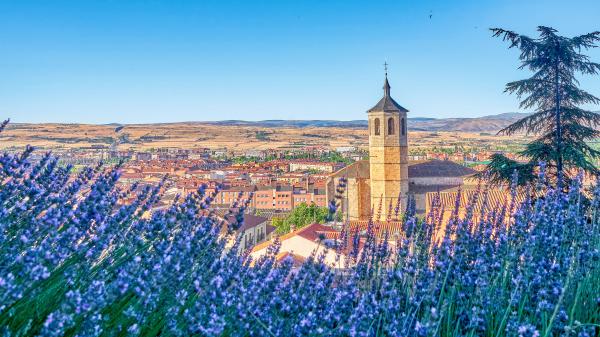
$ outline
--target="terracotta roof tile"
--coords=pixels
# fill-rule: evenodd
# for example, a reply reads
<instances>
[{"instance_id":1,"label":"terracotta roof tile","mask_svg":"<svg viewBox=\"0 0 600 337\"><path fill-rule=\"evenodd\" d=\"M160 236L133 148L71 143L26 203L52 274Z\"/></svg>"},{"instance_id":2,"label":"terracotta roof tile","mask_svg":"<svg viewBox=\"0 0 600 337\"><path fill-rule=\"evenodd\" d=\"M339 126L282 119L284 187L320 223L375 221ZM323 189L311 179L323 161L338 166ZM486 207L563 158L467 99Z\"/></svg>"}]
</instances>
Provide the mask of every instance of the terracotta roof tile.
<instances>
[{"instance_id":1,"label":"terracotta roof tile","mask_svg":"<svg viewBox=\"0 0 600 337\"><path fill-rule=\"evenodd\" d=\"M323 236L334 235L332 234L326 234L329 232L336 232L331 227L316 223L313 223L297 230L283 235L279 236L279 241L284 241L289 239L295 236L299 236L311 241L316 241L321 235L319 234L327 233ZM255 252L270 246L273 242L267 241L253 247L252 251Z\"/></svg>"},{"instance_id":2,"label":"terracotta roof tile","mask_svg":"<svg viewBox=\"0 0 600 337\"><path fill-rule=\"evenodd\" d=\"M394 234L402 232L402 221L391 221L373 221L372 229L375 235L376 236L381 238L387 233L391 239ZM360 232L368 230L369 220L356 220L349 222L349 235L353 236L357 229Z\"/></svg>"}]
</instances>

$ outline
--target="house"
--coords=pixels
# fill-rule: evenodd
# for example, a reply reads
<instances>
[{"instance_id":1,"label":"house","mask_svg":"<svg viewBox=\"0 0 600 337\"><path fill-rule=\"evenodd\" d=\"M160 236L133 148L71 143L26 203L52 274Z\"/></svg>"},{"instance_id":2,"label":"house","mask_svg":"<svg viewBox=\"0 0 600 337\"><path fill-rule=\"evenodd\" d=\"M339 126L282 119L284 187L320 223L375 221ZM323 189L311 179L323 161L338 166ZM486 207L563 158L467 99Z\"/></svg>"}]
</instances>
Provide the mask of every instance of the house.
<instances>
[{"instance_id":1,"label":"house","mask_svg":"<svg viewBox=\"0 0 600 337\"><path fill-rule=\"evenodd\" d=\"M243 252L251 248L256 245L270 240L275 228L269 224L268 218L247 214L243 214L243 224L237 229L235 234L227 245L232 246L236 238L241 237L241 242L238 248L239 252ZM223 230L222 228L222 233L224 233L228 223L235 223L237 221L234 215L225 216L225 222Z\"/></svg>"},{"instance_id":2,"label":"house","mask_svg":"<svg viewBox=\"0 0 600 337\"><path fill-rule=\"evenodd\" d=\"M329 226L316 223L312 224L286 234L279 237L281 244L278 256L285 256L290 255L296 260L305 260L315 253L318 255L322 253L326 252L324 262L328 265L335 268L342 268L344 265L344 255L339 255L333 250L328 248L333 240L338 238L339 232ZM255 259L266 254L268 249L273 244L269 240L255 246L249 254Z\"/></svg>"}]
</instances>

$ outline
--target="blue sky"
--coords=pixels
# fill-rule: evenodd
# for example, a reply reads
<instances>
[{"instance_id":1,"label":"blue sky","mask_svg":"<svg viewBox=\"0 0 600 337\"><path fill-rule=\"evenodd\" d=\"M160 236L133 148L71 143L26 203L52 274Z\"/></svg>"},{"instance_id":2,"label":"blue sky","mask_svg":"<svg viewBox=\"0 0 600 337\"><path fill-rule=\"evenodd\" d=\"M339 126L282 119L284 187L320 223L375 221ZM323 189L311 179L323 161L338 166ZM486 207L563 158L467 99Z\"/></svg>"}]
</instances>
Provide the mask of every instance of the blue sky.
<instances>
[{"instance_id":1,"label":"blue sky","mask_svg":"<svg viewBox=\"0 0 600 337\"><path fill-rule=\"evenodd\" d=\"M505 82L528 77L528 72L517 70L518 54L499 39L492 38L488 28L497 26L533 35L537 25L553 26L565 35L576 35L600 29L600 1L512 1L375 1L284 1L158 1L148 0L60 1L0 0L0 118L9 117L15 122L143 123L235 119L255 120L268 119L364 119L366 110L376 103L382 94L383 62L388 61L392 94L398 102L410 110L409 117L472 117L519 110L517 98L503 93ZM582 88L600 96L600 78L582 78ZM600 63L600 49L589 54Z\"/></svg>"}]
</instances>

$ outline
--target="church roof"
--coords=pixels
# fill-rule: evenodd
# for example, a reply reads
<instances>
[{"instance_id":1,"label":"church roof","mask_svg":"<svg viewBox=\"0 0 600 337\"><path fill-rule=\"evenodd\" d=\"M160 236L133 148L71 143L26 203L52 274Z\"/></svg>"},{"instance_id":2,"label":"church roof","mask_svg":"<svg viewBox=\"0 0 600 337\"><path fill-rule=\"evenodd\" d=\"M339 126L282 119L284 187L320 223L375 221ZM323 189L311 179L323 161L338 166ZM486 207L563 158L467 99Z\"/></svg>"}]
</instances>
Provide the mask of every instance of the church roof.
<instances>
[{"instance_id":1,"label":"church roof","mask_svg":"<svg viewBox=\"0 0 600 337\"><path fill-rule=\"evenodd\" d=\"M359 160L329 175L330 178L339 178L343 177L350 178L363 178L368 179L370 174L369 160Z\"/></svg>"},{"instance_id":2,"label":"church roof","mask_svg":"<svg viewBox=\"0 0 600 337\"><path fill-rule=\"evenodd\" d=\"M477 173L477 171L449 160L435 160L415 161L409 161L408 166L408 178L445 177L464 177L473 175ZM360 160L345 167L329 175L330 178L338 178L342 177L351 178L358 178L369 179L370 177L369 160Z\"/></svg>"},{"instance_id":3,"label":"church roof","mask_svg":"<svg viewBox=\"0 0 600 337\"><path fill-rule=\"evenodd\" d=\"M462 185L435 184L431 185L409 184L409 194L418 195L424 195L427 193L446 192L450 192L458 190Z\"/></svg>"},{"instance_id":4,"label":"church roof","mask_svg":"<svg viewBox=\"0 0 600 337\"><path fill-rule=\"evenodd\" d=\"M375 106L368 110L368 112L407 112L409 111L400 105L392 98L390 94L390 90L391 86L390 87L387 77L387 73L386 75L383 88L384 90L384 95L381 99Z\"/></svg>"},{"instance_id":5,"label":"church roof","mask_svg":"<svg viewBox=\"0 0 600 337\"><path fill-rule=\"evenodd\" d=\"M410 162L408 168L408 178L435 177L462 177L475 174L477 171L448 160L426 160L428 161L414 162Z\"/></svg>"}]
</instances>

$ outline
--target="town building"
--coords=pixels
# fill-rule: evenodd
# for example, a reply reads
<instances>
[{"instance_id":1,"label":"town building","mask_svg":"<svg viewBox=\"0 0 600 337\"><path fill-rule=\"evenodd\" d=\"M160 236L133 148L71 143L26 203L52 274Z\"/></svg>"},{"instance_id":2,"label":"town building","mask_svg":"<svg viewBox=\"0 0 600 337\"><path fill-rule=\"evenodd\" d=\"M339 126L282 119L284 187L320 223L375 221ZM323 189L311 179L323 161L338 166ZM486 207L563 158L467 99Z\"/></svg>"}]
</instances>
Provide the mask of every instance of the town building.
<instances>
[{"instance_id":1,"label":"town building","mask_svg":"<svg viewBox=\"0 0 600 337\"><path fill-rule=\"evenodd\" d=\"M231 236L227 246L231 247L238 238L241 240L238 247L238 252L243 252L253 247L258 244L265 242L269 242L276 227L271 226L268 218L249 214L243 214L243 222L240 227L236 229L234 235ZM228 224L237 222L236 215L228 215L223 217L224 223L223 221L222 233L224 234L227 230Z\"/></svg>"},{"instance_id":2,"label":"town building","mask_svg":"<svg viewBox=\"0 0 600 337\"><path fill-rule=\"evenodd\" d=\"M289 172L304 171L314 171L332 173L340 169L344 165L340 163L332 163L313 161L293 161L289 163Z\"/></svg>"},{"instance_id":3,"label":"town building","mask_svg":"<svg viewBox=\"0 0 600 337\"><path fill-rule=\"evenodd\" d=\"M279 250L279 257L284 257L289 256L296 260L304 260L313 255L318 256L321 254L325 254L323 262L332 267L337 268L343 268L345 265L345 256L337 254L335 250L330 249L334 240L339 239L339 233L330 226L314 223L278 237L281 244ZM266 254L272 244L269 240L254 246L250 254L255 259L256 259Z\"/></svg>"},{"instance_id":4,"label":"town building","mask_svg":"<svg viewBox=\"0 0 600 337\"><path fill-rule=\"evenodd\" d=\"M425 213L428 193L437 193L441 191L453 191L465 185L465 179L476 174L474 170L448 160L432 160L409 162L408 153L407 110L395 101L391 96L389 84L386 71L383 89L384 93L380 101L368 111L369 149L369 159L358 161L331 174L327 182L327 200L336 200L337 187L341 180L347 180L343 195L337 197L342 199L342 210L346 218L352 221L366 220L373 214L376 219L391 220L406 209L408 198L415 200L417 212Z\"/></svg>"}]
</instances>

